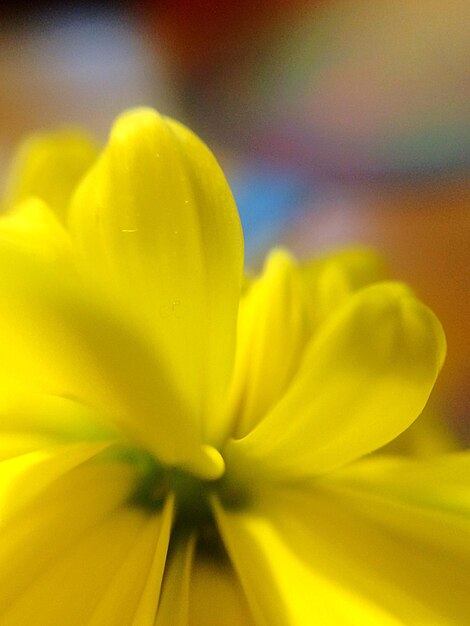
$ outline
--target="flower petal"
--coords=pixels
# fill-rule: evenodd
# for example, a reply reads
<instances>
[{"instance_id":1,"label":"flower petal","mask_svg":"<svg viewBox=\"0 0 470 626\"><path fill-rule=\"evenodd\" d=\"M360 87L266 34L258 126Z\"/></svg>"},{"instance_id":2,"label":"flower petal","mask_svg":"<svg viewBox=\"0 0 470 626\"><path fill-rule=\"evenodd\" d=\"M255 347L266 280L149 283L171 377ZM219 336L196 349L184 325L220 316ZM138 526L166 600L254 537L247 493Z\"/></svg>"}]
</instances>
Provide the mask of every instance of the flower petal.
<instances>
[{"instance_id":1,"label":"flower petal","mask_svg":"<svg viewBox=\"0 0 470 626\"><path fill-rule=\"evenodd\" d=\"M127 624L134 626L154 626L162 583L171 528L173 500L169 498L161 515L155 515L150 518L138 537L134 547L113 578L111 583L101 597L91 619L86 626L121 626Z\"/></svg>"},{"instance_id":2,"label":"flower petal","mask_svg":"<svg viewBox=\"0 0 470 626\"><path fill-rule=\"evenodd\" d=\"M103 451L110 444L107 442L69 444L36 451L3 461L0 465L0 499L1 505L0 526L4 526L17 516L23 508L33 501L56 480L65 473Z\"/></svg>"},{"instance_id":3,"label":"flower petal","mask_svg":"<svg viewBox=\"0 0 470 626\"><path fill-rule=\"evenodd\" d=\"M160 599L157 616L155 622L155 626L187 626L189 614L189 587L196 540L196 536L193 534L186 537L178 538L176 544L172 545L173 550L169 554L168 562L165 573L165 577Z\"/></svg>"},{"instance_id":4,"label":"flower petal","mask_svg":"<svg viewBox=\"0 0 470 626\"><path fill-rule=\"evenodd\" d=\"M418 419L405 431L385 446L377 450L378 455L392 455L409 456L422 459L427 458L433 458L447 453L456 452L465 448L464 442L457 437L457 433L451 431L445 412L441 409L433 405L434 403L430 401Z\"/></svg>"},{"instance_id":5,"label":"flower petal","mask_svg":"<svg viewBox=\"0 0 470 626\"><path fill-rule=\"evenodd\" d=\"M355 497L362 497L384 499L392 503L414 506L456 515L462 515L470 524L470 452L465 451L446 454L424 460L406 459L392 456L388 457L374 456L340 469L323 479L329 489L354 492Z\"/></svg>"},{"instance_id":6,"label":"flower petal","mask_svg":"<svg viewBox=\"0 0 470 626\"><path fill-rule=\"evenodd\" d=\"M81 464L60 476L55 473L55 480L45 489L39 490L32 480L30 470L14 476L15 489L13 493L5 488L7 499L1 502L1 512L7 512L14 506L15 514L10 514L2 526L0 546L0 621L4 624L41 623L38 616L42 607L45 623L72 623L66 619L54 621L50 616L47 622L47 613L54 610L58 593L74 594L80 599L82 595L76 591L81 588L80 581L74 580L75 571L72 567L66 574L71 584L63 585L64 579L44 591L43 598L37 597L33 604L27 599L36 582L47 576L62 559L67 560L80 542L109 520L113 520L134 489L136 480L135 473L131 466L120 463L100 463L96 461ZM33 611L36 607L36 616L32 619L6 621L9 611ZM52 477L51 472L44 467L41 472ZM14 503L17 496L21 500L20 507ZM63 610L67 610L68 604L62 604ZM9 477L5 473L4 481Z\"/></svg>"},{"instance_id":7,"label":"flower petal","mask_svg":"<svg viewBox=\"0 0 470 626\"><path fill-rule=\"evenodd\" d=\"M244 438L230 442L226 454L234 462L242 457L246 465L279 480L323 474L387 443L410 425L423 409L442 364L445 352L445 339L441 326L432 312L415 298L402 284L383 283L370 286L358 292L326 320L308 349L302 365L287 393L260 424Z\"/></svg>"},{"instance_id":8,"label":"flower petal","mask_svg":"<svg viewBox=\"0 0 470 626\"><path fill-rule=\"evenodd\" d=\"M5 202L7 206L13 206L30 196L37 196L46 202L54 211L59 218L64 219L70 198L76 186L97 156L97 148L92 139L83 133L73 130L63 130L55 133L34 135L29 137L20 147L14 158L7 181L5 196Z\"/></svg>"},{"instance_id":9,"label":"flower petal","mask_svg":"<svg viewBox=\"0 0 470 626\"><path fill-rule=\"evenodd\" d=\"M308 340L310 331L308 322L307 309L299 270L288 253L282 250L275 250L268 259L263 274L253 282L241 299L238 322L237 353L229 400L231 417L227 421L232 422L236 437L241 437L251 430L265 415L286 389L300 364L302 352Z\"/></svg>"},{"instance_id":10,"label":"flower petal","mask_svg":"<svg viewBox=\"0 0 470 626\"><path fill-rule=\"evenodd\" d=\"M365 247L353 247L330 253L324 256L305 263L301 267L303 280L310 303L310 314L314 327L320 323L357 290L374 283L385 279L386 273L382 258L373 250Z\"/></svg>"},{"instance_id":11,"label":"flower petal","mask_svg":"<svg viewBox=\"0 0 470 626\"><path fill-rule=\"evenodd\" d=\"M54 624L67 624L71 626L82 626L86 624L115 624L121 626L130 626L134 624L135 611L141 594L159 535L160 520L156 518L149 519L141 512L124 508L98 525L81 538L25 590L21 596L5 613L2 619L4 626L20 626L27 623L33 623L39 626ZM143 626L154 626L155 613L146 615L139 623ZM103 610L103 603L110 594L115 601ZM159 590L157 586L154 591L157 599ZM93 617L98 610L98 621Z\"/></svg>"},{"instance_id":12,"label":"flower petal","mask_svg":"<svg viewBox=\"0 0 470 626\"><path fill-rule=\"evenodd\" d=\"M225 511L217 504L218 518L227 547L253 605L259 608L259 624L300 625L310 623L382 626L386 624L417 626L428 624L463 626L467 623L470 568L470 458L469 453L453 456L438 462L417 462L379 459L363 461L307 485L266 490L251 511Z\"/></svg>"},{"instance_id":13,"label":"flower petal","mask_svg":"<svg viewBox=\"0 0 470 626\"><path fill-rule=\"evenodd\" d=\"M225 555L209 556L197 548L197 537L194 533L179 536L171 547L165 572L165 577L155 626L211 626L222 622L224 626L254 626L247 602L236 575Z\"/></svg>"},{"instance_id":14,"label":"flower petal","mask_svg":"<svg viewBox=\"0 0 470 626\"><path fill-rule=\"evenodd\" d=\"M6 434L2 433L0 437L0 462L12 458L52 446L56 443L53 437L28 433L10 433Z\"/></svg>"},{"instance_id":15,"label":"flower petal","mask_svg":"<svg viewBox=\"0 0 470 626\"><path fill-rule=\"evenodd\" d=\"M0 400L0 441L8 435L36 436L56 443L101 440L111 441L119 437L119 433L111 425L107 423L89 407L80 404L68 398L43 394L18 395L2 393Z\"/></svg>"},{"instance_id":16,"label":"flower petal","mask_svg":"<svg viewBox=\"0 0 470 626\"><path fill-rule=\"evenodd\" d=\"M218 439L218 420L221 404L233 363L237 311L243 264L242 235L236 207L222 172L208 148L187 129L149 109L141 109L122 115L113 128L108 146L77 192L72 205L70 227L84 265L92 276L101 276L102 283L114 288L122 302L153 334L171 373L209 442Z\"/></svg>"},{"instance_id":17,"label":"flower petal","mask_svg":"<svg viewBox=\"0 0 470 626\"><path fill-rule=\"evenodd\" d=\"M172 498L168 500L161 511L150 514L129 506L128 502L136 483L135 471L132 466L103 459L86 462L84 453L90 450L91 443L65 447L35 465L22 463L23 471L17 471L10 485L8 498L2 497L0 509L10 511L12 501L16 509L16 515L2 522L0 547L0 623L10 626L20 626L29 622L43 626L52 624L126 626L153 626L166 557L172 517ZM6 481L14 476L9 466L4 472ZM22 498L21 506L15 501ZM82 458L76 456L81 450Z\"/></svg>"},{"instance_id":18,"label":"flower petal","mask_svg":"<svg viewBox=\"0 0 470 626\"><path fill-rule=\"evenodd\" d=\"M90 407L126 435L156 454L162 462L187 466L203 476L212 477L223 471L223 463L201 444L201 437L194 420L172 388L163 361L138 328L123 318L105 300L97 298L91 289L86 289L76 275L55 264L39 262L37 257L13 245L0 245L0 290L2 294L0 305L0 389L3 396L10 396L14 390L27 395L38 393L71 398Z\"/></svg>"},{"instance_id":19,"label":"flower petal","mask_svg":"<svg viewBox=\"0 0 470 626\"><path fill-rule=\"evenodd\" d=\"M189 595L189 619L188 626L212 626L220 623L221 617L223 615L223 626L255 626L246 598L237 576L230 563L201 556L196 556L191 576Z\"/></svg>"},{"instance_id":20,"label":"flower petal","mask_svg":"<svg viewBox=\"0 0 470 626\"><path fill-rule=\"evenodd\" d=\"M256 624L260 626L309 626L316 623L329 626L402 626L402 622L395 620L372 601L358 597L352 592L337 583L334 578L325 577L317 564L317 556L308 543L300 556L290 546L290 534L296 531L295 527L284 528L271 510L267 507L245 512L224 511L223 507L216 503L215 507L218 521L223 538L248 600ZM315 537L315 526L310 518L308 528L311 535ZM295 510L287 509L286 514L295 519ZM299 538L295 535L293 541Z\"/></svg>"},{"instance_id":21,"label":"flower petal","mask_svg":"<svg viewBox=\"0 0 470 626\"><path fill-rule=\"evenodd\" d=\"M67 233L51 209L40 198L30 197L18 203L1 216L0 223L0 244L13 246L35 256L39 262L55 264L60 263L68 266L72 263L71 252L71 243Z\"/></svg>"}]
</instances>

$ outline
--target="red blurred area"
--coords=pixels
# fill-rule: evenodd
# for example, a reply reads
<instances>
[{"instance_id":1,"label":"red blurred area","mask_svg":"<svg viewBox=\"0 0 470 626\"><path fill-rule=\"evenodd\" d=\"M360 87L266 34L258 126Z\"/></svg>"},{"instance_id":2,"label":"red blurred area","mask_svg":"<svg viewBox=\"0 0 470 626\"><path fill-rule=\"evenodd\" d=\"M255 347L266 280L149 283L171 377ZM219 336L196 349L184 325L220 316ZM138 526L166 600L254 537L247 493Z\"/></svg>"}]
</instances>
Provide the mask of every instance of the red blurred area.
<instances>
[{"instance_id":1,"label":"red blurred area","mask_svg":"<svg viewBox=\"0 0 470 626\"><path fill-rule=\"evenodd\" d=\"M312 5L323 4L328 0L319 0L313 1L299 0L224 0L213 2L206 0L148 0L138 4L146 20L156 39L163 39L172 61L183 74L190 75L192 79L199 78L223 64L227 64L240 53L245 42L252 39L274 19L286 12L306 4Z\"/></svg>"}]
</instances>

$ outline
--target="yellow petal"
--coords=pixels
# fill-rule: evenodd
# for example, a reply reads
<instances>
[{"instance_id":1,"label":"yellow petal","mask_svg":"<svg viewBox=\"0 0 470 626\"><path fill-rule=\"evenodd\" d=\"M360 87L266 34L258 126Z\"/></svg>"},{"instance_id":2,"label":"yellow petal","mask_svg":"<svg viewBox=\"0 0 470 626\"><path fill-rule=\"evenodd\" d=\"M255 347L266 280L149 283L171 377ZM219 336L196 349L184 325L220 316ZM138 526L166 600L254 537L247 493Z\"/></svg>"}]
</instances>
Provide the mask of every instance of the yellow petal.
<instances>
[{"instance_id":1,"label":"yellow petal","mask_svg":"<svg viewBox=\"0 0 470 626\"><path fill-rule=\"evenodd\" d=\"M102 425L95 415L86 408L68 399L38 394L26 396L7 394L3 391L0 401L0 461L15 457L54 446L65 441L75 442L98 439L113 439L112 431Z\"/></svg>"},{"instance_id":2,"label":"yellow petal","mask_svg":"<svg viewBox=\"0 0 470 626\"><path fill-rule=\"evenodd\" d=\"M102 417L94 412L91 408L78 403L68 398L43 394L16 395L3 392L0 398L0 442L7 436L34 436L57 443L66 442L75 442L95 440L112 440L118 438L118 432L109 424L103 421Z\"/></svg>"},{"instance_id":3,"label":"yellow petal","mask_svg":"<svg viewBox=\"0 0 470 626\"><path fill-rule=\"evenodd\" d=\"M118 119L112 131L109 144L78 190L72 203L70 227L85 268L119 293L120 301L152 333L175 381L210 443L218 439L218 424L221 402L233 364L236 318L243 263L242 236L237 211L225 178L208 148L187 129L149 109L140 109L125 114Z\"/></svg>"},{"instance_id":4,"label":"yellow petal","mask_svg":"<svg viewBox=\"0 0 470 626\"><path fill-rule=\"evenodd\" d=\"M404 624L422 624L465 625L468 618L468 600L470 569L470 453L459 453L428 461L373 458L353 464L320 480L310 494L292 494L278 505L300 511L305 534L297 537L296 551L305 550L308 528L315 517L315 551L321 566L347 583L347 576L358 594L371 594ZM333 551L332 545L341 546L341 550ZM286 520L292 537L292 523Z\"/></svg>"},{"instance_id":5,"label":"yellow petal","mask_svg":"<svg viewBox=\"0 0 470 626\"><path fill-rule=\"evenodd\" d=\"M431 311L421 303L401 284L383 283L360 290L324 322L308 349L302 365L287 393L260 424L244 438L229 443L226 456L244 460L245 465L281 480L324 473L384 445L409 426L421 412L425 405L443 361L445 350L445 340L441 326Z\"/></svg>"},{"instance_id":6,"label":"yellow petal","mask_svg":"<svg viewBox=\"0 0 470 626\"><path fill-rule=\"evenodd\" d=\"M72 130L63 130L55 133L34 135L28 138L20 147L14 158L7 181L5 196L5 202L7 206L12 206L30 196L37 196L49 204L59 218L64 219L70 198L76 186L95 159L97 154L97 148L91 138L81 132Z\"/></svg>"},{"instance_id":7,"label":"yellow petal","mask_svg":"<svg viewBox=\"0 0 470 626\"><path fill-rule=\"evenodd\" d=\"M123 506L132 493L136 483L135 471L128 464L95 461L81 464L59 477L40 493L31 483L31 475L26 471L23 480L16 476L15 491L22 500L33 488L38 496L23 503L23 510L2 528L0 544L0 624L82 624L87 622L72 621L75 607L79 616L81 610L71 604L82 602L86 586L100 583L101 574L111 573L117 563L113 561L109 572L106 560L115 542L117 550L122 550L134 532L147 518L137 510L126 513L128 506ZM70 611L70 621L65 617L54 620L54 611ZM106 526L110 533L107 540ZM123 534L120 538L119 525ZM15 502L10 495L9 502ZM97 561L91 562L92 555ZM90 609L90 602L85 605Z\"/></svg>"},{"instance_id":8,"label":"yellow petal","mask_svg":"<svg viewBox=\"0 0 470 626\"><path fill-rule=\"evenodd\" d=\"M356 291L366 286L385 279L386 273L382 258L373 250L361 247L353 247L334 252L305 263L301 267L303 280L310 303L311 316L313 323L317 324L322 321Z\"/></svg>"},{"instance_id":9,"label":"yellow petal","mask_svg":"<svg viewBox=\"0 0 470 626\"><path fill-rule=\"evenodd\" d=\"M37 578L32 583L2 616L2 623L6 626L19 626L29 623L44 626L54 624L67 624L71 626L82 626L89 623L114 624L121 626L131 626L134 622L134 612L144 585L159 529L159 523L152 519L148 520L144 513L124 508L91 530L58 558L56 562ZM115 595L115 602L104 615L105 621L93 621L95 610L102 611L100 605L108 593ZM140 622L142 626L153 626L155 615L149 614ZM120 587L121 594L116 596L115 585ZM123 572L128 575L120 581ZM158 586L155 591L158 598Z\"/></svg>"},{"instance_id":10,"label":"yellow petal","mask_svg":"<svg viewBox=\"0 0 470 626\"><path fill-rule=\"evenodd\" d=\"M161 594L155 626L187 626L189 614L189 588L195 548L196 536L193 534L186 537L177 538L177 542L172 546L173 550L170 552L166 569L164 582Z\"/></svg>"},{"instance_id":11,"label":"yellow petal","mask_svg":"<svg viewBox=\"0 0 470 626\"><path fill-rule=\"evenodd\" d=\"M105 301L96 297L91 289L86 289L77 277L63 272L61 267L38 263L36 257L8 245L0 246L0 289L2 296L0 303L0 390L3 396L11 394L14 388L25 394L39 393L72 398L89 407L127 435L156 454L163 462L187 466L210 478L223 472L220 456L214 457L212 450L202 447L196 423L171 386L164 361L141 330L120 317Z\"/></svg>"},{"instance_id":12,"label":"yellow petal","mask_svg":"<svg viewBox=\"0 0 470 626\"><path fill-rule=\"evenodd\" d=\"M285 512L289 520L285 525L276 517L277 508L264 505L252 511L234 512L225 510L215 500L214 505L221 532L228 551L246 594L256 624L260 626L310 626L314 624L331 626L402 626L402 622L394 619L368 598L361 598L337 581L334 576L325 576L317 564L318 556L310 543L306 543L302 552L296 552L298 538L315 538L316 520L311 519L302 536L295 525L295 510L288 508ZM332 544L331 549L338 549L338 545Z\"/></svg>"},{"instance_id":13,"label":"yellow petal","mask_svg":"<svg viewBox=\"0 0 470 626\"><path fill-rule=\"evenodd\" d=\"M11 458L39 450L45 448L53 446L56 442L54 437L27 433L2 433L0 436L0 462Z\"/></svg>"},{"instance_id":14,"label":"yellow petal","mask_svg":"<svg viewBox=\"0 0 470 626\"><path fill-rule=\"evenodd\" d=\"M154 626L160 594L169 542L172 517L173 501L170 497L161 514L152 516L145 525L128 557L119 567L111 582L101 597L91 619L87 622L87 626Z\"/></svg>"},{"instance_id":15,"label":"yellow petal","mask_svg":"<svg viewBox=\"0 0 470 626\"><path fill-rule=\"evenodd\" d=\"M51 209L39 198L31 197L21 201L0 217L0 241L2 245L10 245L34 255L39 262L68 264L72 264L72 256L71 243L67 233Z\"/></svg>"},{"instance_id":16,"label":"yellow petal","mask_svg":"<svg viewBox=\"0 0 470 626\"><path fill-rule=\"evenodd\" d=\"M225 626L255 626L245 597L235 573L229 562L223 556L209 557L201 551L197 550L197 538L194 533L185 536L177 537L168 557L163 588L155 626L211 626L221 624Z\"/></svg>"},{"instance_id":17,"label":"yellow petal","mask_svg":"<svg viewBox=\"0 0 470 626\"><path fill-rule=\"evenodd\" d=\"M4 526L17 516L25 506L35 499L58 478L73 468L83 463L104 450L109 444L105 441L95 443L86 443L72 444L43 449L3 461L0 465L0 526Z\"/></svg>"},{"instance_id":18,"label":"yellow petal","mask_svg":"<svg viewBox=\"0 0 470 626\"><path fill-rule=\"evenodd\" d=\"M214 626L223 623L223 626L255 626L246 598L239 581L232 567L228 561L208 558L203 555L197 555L192 569L189 594L189 617L188 626Z\"/></svg>"},{"instance_id":19,"label":"yellow petal","mask_svg":"<svg viewBox=\"0 0 470 626\"><path fill-rule=\"evenodd\" d=\"M374 456L340 469L323 479L328 488L343 491L353 491L356 497L361 496L388 500L388 502L420 507L439 512L465 516L462 520L470 523L470 453L465 451L446 454L424 460L406 459L391 456L387 457Z\"/></svg>"},{"instance_id":20,"label":"yellow petal","mask_svg":"<svg viewBox=\"0 0 470 626\"><path fill-rule=\"evenodd\" d=\"M290 625L311 624L397 625L418 626L433 624L445 626L464 626L468 619L468 597L470 572L470 458L468 454L450 456L438 462L408 462L378 459L359 462L307 485L264 490L252 511L225 511L217 504L219 522L230 554L253 605L259 608L259 623Z\"/></svg>"},{"instance_id":21,"label":"yellow petal","mask_svg":"<svg viewBox=\"0 0 470 626\"><path fill-rule=\"evenodd\" d=\"M268 259L263 274L253 282L242 298L239 313L236 362L230 393L230 407L231 419L236 437L241 437L251 430L256 423L261 420L286 389L300 364L301 355L309 337L309 327L305 300L299 271L291 257L285 251L277 250L272 253Z\"/></svg>"},{"instance_id":22,"label":"yellow petal","mask_svg":"<svg viewBox=\"0 0 470 626\"><path fill-rule=\"evenodd\" d=\"M410 456L418 458L430 458L464 449L463 441L459 441L455 433L451 431L450 424L444 411L433 405L431 400L421 415L409 428L384 447L376 451L380 454L389 454Z\"/></svg>"}]
</instances>

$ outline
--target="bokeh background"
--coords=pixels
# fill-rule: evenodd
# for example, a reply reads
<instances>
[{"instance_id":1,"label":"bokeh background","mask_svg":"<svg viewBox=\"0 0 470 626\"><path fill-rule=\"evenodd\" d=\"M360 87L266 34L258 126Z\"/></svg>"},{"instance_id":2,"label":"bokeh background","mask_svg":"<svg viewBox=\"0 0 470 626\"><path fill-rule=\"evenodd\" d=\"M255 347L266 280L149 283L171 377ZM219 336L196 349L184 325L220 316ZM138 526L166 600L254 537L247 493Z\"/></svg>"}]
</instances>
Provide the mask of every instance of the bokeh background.
<instances>
[{"instance_id":1,"label":"bokeh background","mask_svg":"<svg viewBox=\"0 0 470 626\"><path fill-rule=\"evenodd\" d=\"M392 275L409 282L442 319L448 338L450 355L433 399L450 430L463 441L470 441L470 268L470 1L464 0L221 0L148 0L144 2L2 2L0 6L0 171L4 173L15 145L28 132L67 125L86 126L104 142L112 118L126 107L149 104L187 123L209 143L226 170L240 210L245 231L247 266L259 267L266 249L275 244L287 245L301 258L323 253L338 246L360 244L376 247L383 255Z\"/></svg>"}]
</instances>

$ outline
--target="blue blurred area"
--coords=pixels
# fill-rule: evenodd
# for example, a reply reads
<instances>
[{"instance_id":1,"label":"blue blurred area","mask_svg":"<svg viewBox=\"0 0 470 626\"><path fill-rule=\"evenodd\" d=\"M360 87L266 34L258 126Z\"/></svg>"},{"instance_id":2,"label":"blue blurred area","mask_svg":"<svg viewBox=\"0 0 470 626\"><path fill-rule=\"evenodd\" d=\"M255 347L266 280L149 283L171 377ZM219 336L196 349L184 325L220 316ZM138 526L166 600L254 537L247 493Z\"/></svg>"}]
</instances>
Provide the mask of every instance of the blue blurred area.
<instances>
[{"instance_id":1,"label":"blue blurred area","mask_svg":"<svg viewBox=\"0 0 470 626\"><path fill-rule=\"evenodd\" d=\"M228 170L228 179L238 207L242 223L245 239L245 259L248 264L252 263L259 259L268 248L282 241L283 235L302 215L307 203L312 197L312 181L306 179L294 169L288 168L257 160L244 160L234 168Z\"/></svg>"}]
</instances>

